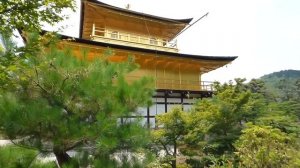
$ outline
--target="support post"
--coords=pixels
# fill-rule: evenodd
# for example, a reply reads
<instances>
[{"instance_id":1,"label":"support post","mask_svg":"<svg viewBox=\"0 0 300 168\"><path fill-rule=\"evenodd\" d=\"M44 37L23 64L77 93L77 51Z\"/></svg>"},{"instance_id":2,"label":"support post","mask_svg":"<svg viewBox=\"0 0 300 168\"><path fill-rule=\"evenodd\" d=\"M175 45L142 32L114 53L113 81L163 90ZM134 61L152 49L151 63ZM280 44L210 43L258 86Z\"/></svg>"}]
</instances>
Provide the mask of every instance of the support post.
<instances>
[{"instance_id":1,"label":"support post","mask_svg":"<svg viewBox=\"0 0 300 168\"><path fill-rule=\"evenodd\" d=\"M181 106L183 111L184 109L183 101L185 94L184 92L181 92Z\"/></svg>"},{"instance_id":2,"label":"support post","mask_svg":"<svg viewBox=\"0 0 300 168\"><path fill-rule=\"evenodd\" d=\"M165 113L167 113L167 98L168 94L166 90L164 94L164 99L165 109Z\"/></svg>"},{"instance_id":3,"label":"support post","mask_svg":"<svg viewBox=\"0 0 300 168\"><path fill-rule=\"evenodd\" d=\"M150 127L150 109L148 105L147 107L147 124L148 130Z\"/></svg>"},{"instance_id":4,"label":"support post","mask_svg":"<svg viewBox=\"0 0 300 168\"><path fill-rule=\"evenodd\" d=\"M96 36L95 35L95 23L93 23L92 32L92 37Z\"/></svg>"}]
</instances>

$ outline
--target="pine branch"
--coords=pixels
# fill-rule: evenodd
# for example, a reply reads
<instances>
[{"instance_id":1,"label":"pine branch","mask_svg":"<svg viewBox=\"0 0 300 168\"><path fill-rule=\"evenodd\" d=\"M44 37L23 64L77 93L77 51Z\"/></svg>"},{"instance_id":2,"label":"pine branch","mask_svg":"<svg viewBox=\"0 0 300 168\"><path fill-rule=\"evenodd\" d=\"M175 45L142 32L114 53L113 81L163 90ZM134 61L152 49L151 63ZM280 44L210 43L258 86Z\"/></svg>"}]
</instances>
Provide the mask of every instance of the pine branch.
<instances>
[{"instance_id":1,"label":"pine branch","mask_svg":"<svg viewBox=\"0 0 300 168\"><path fill-rule=\"evenodd\" d=\"M83 139L78 141L74 143L70 146L66 148L66 152L67 151L71 150L81 145L88 140L84 139L86 138Z\"/></svg>"},{"instance_id":2,"label":"pine branch","mask_svg":"<svg viewBox=\"0 0 300 168\"><path fill-rule=\"evenodd\" d=\"M37 150L41 152L46 153L52 152L53 151L43 150L45 149L40 149L36 147L29 146L23 145L17 144L19 143L14 142L14 140L10 139L9 139L12 144L21 148L23 148L33 150Z\"/></svg>"},{"instance_id":3,"label":"pine branch","mask_svg":"<svg viewBox=\"0 0 300 168\"><path fill-rule=\"evenodd\" d=\"M27 149L34 150L39 150L37 148L26 146L18 144L15 142L13 141L15 140L9 139L11 143L15 145L16 146Z\"/></svg>"},{"instance_id":4,"label":"pine branch","mask_svg":"<svg viewBox=\"0 0 300 168\"><path fill-rule=\"evenodd\" d=\"M67 75L63 81L61 85L60 90L62 90L62 88L63 88L66 81L67 80L71 77L70 76L68 73Z\"/></svg>"},{"instance_id":5,"label":"pine branch","mask_svg":"<svg viewBox=\"0 0 300 168\"><path fill-rule=\"evenodd\" d=\"M35 66L35 71L37 79L37 81L33 80L33 81L37 87L38 86L46 95L45 98L48 100L49 104L53 105L57 105L61 107L65 110L66 110L69 115L74 114L74 112L72 112L72 110L67 107L64 103L59 101L56 98L55 100L55 95L53 94L42 86L39 81L39 74L37 69ZM68 77L64 79L64 81L68 79L70 77ZM27 75L29 77L26 73L25 75Z\"/></svg>"},{"instance_id":6,"label":"pine branch","mask_svg":"<svg viewBox=\"0 0 300 168\"><path fill-rule=\"evenodd\" d=\"M40 155L41 152L38 152L30 162L29 161L28 168L30 168L31 166L39 155Z\"/></svg>"}]
</instances>

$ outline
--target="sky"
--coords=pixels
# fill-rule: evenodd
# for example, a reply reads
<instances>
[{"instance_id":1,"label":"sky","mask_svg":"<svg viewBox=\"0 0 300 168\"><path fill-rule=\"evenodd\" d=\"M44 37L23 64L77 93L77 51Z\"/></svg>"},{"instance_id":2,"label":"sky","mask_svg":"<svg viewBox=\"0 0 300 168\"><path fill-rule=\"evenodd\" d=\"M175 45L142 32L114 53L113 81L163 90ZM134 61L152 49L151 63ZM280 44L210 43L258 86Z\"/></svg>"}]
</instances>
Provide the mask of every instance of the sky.
<instances>
[{"instance_id":1,"label":"sky","mask_svg":"<svg viewBox=\"0 0 300 168\"><path fill-rule=\"evenodd\" d=\"M238 78L245 78L249 80L253 78L258 78L266 74L282 70L292 69L296 70L300 70L300 0L183 0L174 1L168 0L102 0L102 2L123 8L130 3L130 10L132 10L159 16L177 19L190 18L194 18L193 22L209 11L208 16L204 18L188 29L177 38L179 50L180 53L213 56L239 56L236 60L226 66L202 75L202 81L217 81L224 82ZM61 33L63 34L75 37L79 37L79 6L77 12L70 14L70 19L60 25L67 25L66 29ZM80 5L79 0L77 0L77 4Z\"/></svg>"}]
</instances>

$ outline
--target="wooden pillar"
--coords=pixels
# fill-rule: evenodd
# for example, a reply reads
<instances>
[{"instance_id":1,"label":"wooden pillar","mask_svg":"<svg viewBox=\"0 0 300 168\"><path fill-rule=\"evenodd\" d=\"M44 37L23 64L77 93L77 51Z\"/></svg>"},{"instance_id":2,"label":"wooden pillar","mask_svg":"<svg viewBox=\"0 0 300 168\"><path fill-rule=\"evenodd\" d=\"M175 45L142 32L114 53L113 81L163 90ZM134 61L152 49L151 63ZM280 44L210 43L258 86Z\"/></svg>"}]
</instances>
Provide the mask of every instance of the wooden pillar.
<instances>
[{"instance_id":1,"label":"wooden pillar","mask_svg":"<svg viewBox=\"0 0 300 168\"><path fill-rule=\"evenodd\" d=\"M150 128L150 109L148 105L147 108L147 127Z\"/></svg>"},{"instance_id":2,"label":"wooden pillar","mask_svg":"<svg viewBox=\"0 0 300 168\"><path fill-rule=\"evenodd\" d=\"M166 90L164 94L164 99L165 109L165 113L167 113L167 98L168 94Z\"/></svg>"},{"instance_id":3,"label":"wooden pillar","mask_svg":"<svg viewBox=\"0 0 300 168\"><path fill-rule=\"evenodd\" d=\"M181 92L181 106L183 111L184 109L184 105L183 104L184 102L183 101L185 94L184 92Z\"/></svg>"}]
</instances>

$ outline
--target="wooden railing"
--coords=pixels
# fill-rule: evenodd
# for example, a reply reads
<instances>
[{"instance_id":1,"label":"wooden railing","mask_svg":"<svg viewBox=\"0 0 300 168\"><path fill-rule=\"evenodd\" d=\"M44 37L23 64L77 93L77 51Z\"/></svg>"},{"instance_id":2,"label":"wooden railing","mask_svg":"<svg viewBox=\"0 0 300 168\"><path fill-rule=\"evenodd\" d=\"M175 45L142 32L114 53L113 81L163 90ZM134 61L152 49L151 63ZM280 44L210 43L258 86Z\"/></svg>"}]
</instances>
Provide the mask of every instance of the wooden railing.
<instances>
[{"instance_id":1,"label":"wooden railing","mask_svg":"<svg viewBox=\"0 0 300 168\"><path fill-rule=\"evenodd\" d=\"M213 82L207 81L186 80L169 79L163 78L154 78L155 82L155 89L165 89L180 90L184 90L203 91L214 91L213 84ZM140 78L139 76L128 76L126 77L129 82L132 81L136 80Z\"/></svg>"},{"instance_id":2,"label":"wooden railing","mask_svg":"<svg viewBox=\"0 0 300 168\"><path fill-rule=\"evenodd\" d=\"M115 30L96 27L94 23L93 25L91 37L92 39L101 38L112 40L116 40L120 41L133 43L137 44L141 44L145 45L158 47L163 48L175 49L177 52L177 41L172 42L154 37L145 36L137 34L129 33Z\"/></svg>"}]
</instances>

